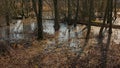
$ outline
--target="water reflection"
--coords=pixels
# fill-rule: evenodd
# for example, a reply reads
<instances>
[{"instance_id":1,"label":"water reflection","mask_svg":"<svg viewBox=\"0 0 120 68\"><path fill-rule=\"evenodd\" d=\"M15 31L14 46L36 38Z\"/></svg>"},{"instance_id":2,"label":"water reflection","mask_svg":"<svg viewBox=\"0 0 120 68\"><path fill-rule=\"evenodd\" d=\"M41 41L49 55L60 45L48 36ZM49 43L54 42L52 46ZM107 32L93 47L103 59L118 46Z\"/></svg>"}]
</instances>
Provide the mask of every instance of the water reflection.
<instances>
[{"instance_id":1,"label":"water reflection","mask_svg":"<svg viewBox=\"0 0 120 68\"><path fill-rule=\"evenodd\" d=\"M77 26L76 29L71 26L70 27L63 23L60 23L60 28L58 38L59 43L62 43L68 41L66 42L70 43L71 48L72 47L78 45L78 41L76 45L77 38L80 38L85 35L83 33L87 31L85 30L86 28L80 25ZM31 34L29 33L34 33L35 29L36 29L37 25L35 21L34 22L32 21L28 24L24 24L22 20L13 20L14 24L11 24L10 27L10 39L14 39L16 40L28 38L32 37L30 36ZM55 34L55 32L53 27L54 25L54 21L52 20L43 20L43 31L49 34ZM118 29L113 29L112 39L114 39L113 41L117 44L119 44L120 43L119 39L120 41L120 30ZM1 36L2 40L4 38L6 38L6 34L5 30L6 28L4 27L0 29L0 30L2 33L1 32ZM99 32L98 32L100 28L98 27L92 27L93 36L94 35L98 35ZM117 18L115 22L115 24L116 24L120 25L120 18ZM70 33L69 31L70 29Z\"/></svg>"},{"instance_id":2,"label":"water reflection","mask_svg":"<svg viewBox=\"0 0 120 68\"><path fill-rule=\"evenodd\" d=\"M44 20L43 25L43 31L49 33L50 34L54 34L54 31L55 33L53 26L54 26L54 22L55 21L51 20L46 21L48 20Z\"/></svg>"},{"instance_id":3,"label":"water reflection","mask_svg":"<svg viewBox=\"0 0 120 68\"><path fill-rule=\"evenodd\" d=\"M18 20L16 24L12 26L9 26L12 28L10 30L14 32L22 32L23 30L23 22L22 24L21 20Z\"/></svg>"}]
</instances>

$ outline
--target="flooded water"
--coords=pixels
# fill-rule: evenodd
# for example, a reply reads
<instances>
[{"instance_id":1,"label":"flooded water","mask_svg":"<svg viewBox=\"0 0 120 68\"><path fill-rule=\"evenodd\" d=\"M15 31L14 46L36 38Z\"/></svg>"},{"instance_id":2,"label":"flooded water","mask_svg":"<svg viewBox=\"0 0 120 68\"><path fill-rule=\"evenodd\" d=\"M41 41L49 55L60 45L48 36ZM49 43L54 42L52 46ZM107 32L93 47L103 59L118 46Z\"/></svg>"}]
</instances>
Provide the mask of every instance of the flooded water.
<instances>
[{"instance_id":1,"label":"flooded water","mask_svg":"<svg viewBox=\"0 0 120 68\"><path fill-rule=\"evenodd\" d=\"M26 39L33 38L29 35L32 35L29 33L34 33L35 28L36 30L36 24L37 26L36 22L30 22L30 24L23 24L22 20L14 20L14 22L13 20L14 24L11 24L10 27L10 39L13 40L11 39L16 40L24 39L28 38ZM83 36L82 33L83 26L79 25L78 25L76 29L71 26L69 29L68 26L66 24L62 23L60 23L60 28L57 40L60 42L58 43L64 43L62 42L70 41L69 44L70 42L70 46L74 46L76 45L76 42L78 43L77 44L81 44L79 43L81 42L75 41L77 37L78 38L79 38ZM54 21L52 20L43 20L43 31L49 34L53 34L54 36L55 32L53 27L54 25ZM120 30L118 29L113 29L113 33L112 35L114 40L112 41L115 42L116 44L120 44ZM6 28L1 28L0 31L2 32L1 35L0 39L5 39L6 37ZM100 28L98 27L92 27L92 31L94 35L98 35L99 31ZM120 25L120 18L117 18L117 19L114 24ZM69 31L70 28L70 33Z\"/></svg>"},{"instance_id":2,"label":"flooded water","mask_svg":"<svg viewBox=\"0 0 120 68\"><path fill-rule=\"evenodd\" d=\"M112 35L114 40L113 40L116 44L120 44L120 29L113 29L113 34ZM116 25L120 25L120 18L117 18L115 22Z\"/></svg>"}]
</instances>

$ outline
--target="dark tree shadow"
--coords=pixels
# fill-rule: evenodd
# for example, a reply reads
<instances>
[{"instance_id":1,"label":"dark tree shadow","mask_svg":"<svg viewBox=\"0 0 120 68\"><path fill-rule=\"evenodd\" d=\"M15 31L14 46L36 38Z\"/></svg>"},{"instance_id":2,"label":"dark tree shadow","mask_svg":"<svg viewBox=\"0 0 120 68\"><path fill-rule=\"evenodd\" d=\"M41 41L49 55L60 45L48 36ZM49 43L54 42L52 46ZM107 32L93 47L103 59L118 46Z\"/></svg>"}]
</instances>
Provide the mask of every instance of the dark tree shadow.
<instances>
[{"instance_id":1,"label":"dark tree shadow","mask_svg":"<svg viewBox=\"0 0 120 68\"><path fill-rule=\"evenodd\" d=\"M100 38L98 41L98 45L100 45L101 55L100 64L100 68L106 68L107 66L107 57L110 44L111 36L111 34L108 34L108 36L107 43L105 44L103 43L103 39L105 38Z\"/></svg>"}]
</instances>

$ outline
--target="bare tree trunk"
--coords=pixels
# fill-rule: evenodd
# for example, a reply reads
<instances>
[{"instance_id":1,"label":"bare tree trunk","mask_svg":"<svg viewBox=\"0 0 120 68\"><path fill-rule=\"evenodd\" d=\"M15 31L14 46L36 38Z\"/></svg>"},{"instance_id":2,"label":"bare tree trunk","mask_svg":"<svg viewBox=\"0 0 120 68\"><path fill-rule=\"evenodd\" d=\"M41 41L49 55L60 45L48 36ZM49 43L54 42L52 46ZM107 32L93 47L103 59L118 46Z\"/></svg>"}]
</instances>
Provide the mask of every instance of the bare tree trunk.
<instances>
[{"instance_id":1,"label":"bare tree trunk","mask_svg":"<svg viewBox=\"0 0 120 68\"><path fill-rule=\"evenodd\" d=\"M112 34L112 22L113 18L112 18L113 6L113 0L110 0L110 11L109 15L110 19L109 17L110 24L109 22L110 25L109 30L109 34Z\"/></svg>"},{"instance_id":2,"label":"bare tree trunk","mask_svg":"<svg viewBox=\"0 0 120 68\"><path fill-rule=\"evenodd\" d=\"M79 20L78 19L79 7L79 0L75 1L77 2L76 11L75 21ZM75 22L74 27L78 26L77 25L77 22Z\"/></svg>"},{"instance_id":3,"label":"bare tree trunk","mask_svg":"<svg viewBox=\"0 0 120 68\"><path fill-rule=\"evenodd\" d=\"M34 0L32 0L32 6L36 15L36 17L38 13L36 5L36 1Z\"/></svg>"},{"instance_id":4,"label":"bare tree trunk","mask_svg":"<svg viewBox=\"0 0 120 68\"><path fill-rule=\"evenodd\" d=\"M68 1L68 17L67 21L68 25L72 24L70 23L71 15L71 4L70 6L71 1L69 0Z\"/></svg>"},{"instance_id":5,"label":"bare tree trunk","mask_svg":"<svg viewBox=\"0 0 120 68\"><path fill-rule=\"evenodd\" d=\"M6 8L5 14L6 12L5 16L7 28L6 33L7 31L7 42L9 46L10 44L9 45L10 41L10 14L9 10L10 12L9 5L9 1L7 0L5 0L6 4L5 10Z\"/></svg>"},{"instance_id":6,"label":"bare tree trunk","mask_svg":"<svg viewBox=\"0 0 120 68\"><path fill-rule=\"evenodd\" d=\"M9 46L10 44L10 25L9 21L10 23L9 14L10 13L6 12L6 17L5 15L6 21L7 29L6 33L7 31L7 42Z\"/></svg>"},{"instance_id":7,"label":"bare tree trunk","mask_svg":"<svg viewBox=\"0 0 120 68\"><path fill-rule=\"evenodd\" d=\"M104 36L102 34L106 20L108 15L107 16L108 11L108 7L109 3L108 0L107 1L107 3L104 15L103 24L103 25L100 29L99 34L99 38L102 38Z\"/></svg>"},{"instance_id":8,"label":"bare tree trunk","mask_svg":"<svg viewBox=\"0 0 120 68\"><path fill-rule=\"evenodd\" d=\"M38 1L39 11L38 9L39 12L37 16L37 18L38 24L37 22L38 28L38 40L41 39L43 39L43 32L42 19L42 10L43 4L42 6L43 2L44 1L40 0Z\"/></svg>"},{"instance_id":9,"label":"bare tree trunk","mask_svg":"<svg viewBox=\"0 0 120 68\"><path fill-rule=\"evenodd\" d=\"M25 15L24 12L24 0L21 1L22 7L21 6L22 10L22 14L21 12L22 19Z\"/></svg>"},{"instance_id":10,"label":"bare tree trunk","mask_svg":"<svg viewBox=\"0 0 120 68\"><path fill-rule=\"evenodd\" d=\"M82 13L83 21L86 21L86 18L89 12L88 11L88 0L83 0L82 3Z\"/></svg>"},{"instance_id":11,"label":"bare tree trunk","mask_svg":"<svg viewBox=\"0 0 120 68\"><path fill-rule=\"evenodd\" d=\"M117 7L116 9L117 5L117 0L114 0L114 22L116 20L117 16Z\"/></svg>"},{"instance_id":12,"label":"bare tree trunk","mask_svg":"<svg viewBox=\"0 0 120 68\"><path fill-rule=\"evenodd\" d=\"M91 16L92 10L92 6L93 2L90 0L89 1L89 7L90 5L89 10L89 19L87 27L88 28L87 32L86 39L89 39L89 37L91 29L91 22L92 18L91 20L92 14Z\"/></svg>"},{"instance_id":13,"label":"bare tree trunk","mask_svg":"<svg viewBox=\"0 0 120 68\"><path fill-rule=\"evenodd\" d=\"M38 4L35 0L32 0L34 11L36 15L37 19L37 25L38 31L38 35L37 39L40 40L44 39L43 38L43 32L42 19L42 10L43 4L42 6L43 2L42 4L43 1L42 0L38 0ZM36 3L38 6L38 11L36 5Z\"/></svg>"},{"instance_id":14,"label":"bare tree trunk","mask_svg":"<svg viewBox=\"0 0 120 68\"><path fill-rule=\"evenodd\" d=\"M58 0L53 0L54 2L54 8L55 20L54 27L55 31L58 31L60 27L59 23L58 22Z\"/></svg>"}]
</instances>

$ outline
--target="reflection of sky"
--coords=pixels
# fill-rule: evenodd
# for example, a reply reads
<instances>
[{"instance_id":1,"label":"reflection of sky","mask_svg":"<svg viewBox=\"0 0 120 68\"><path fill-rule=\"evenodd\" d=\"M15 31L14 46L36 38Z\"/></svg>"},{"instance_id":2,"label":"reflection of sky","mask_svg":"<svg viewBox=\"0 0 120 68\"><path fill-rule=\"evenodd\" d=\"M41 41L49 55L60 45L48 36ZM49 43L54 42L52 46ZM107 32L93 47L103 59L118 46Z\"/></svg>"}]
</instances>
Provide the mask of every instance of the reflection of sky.
<instances>
[{"instance_id":1,"label":"reflection of sky","mask_svg":"<svg viewBox=\"0 0 120 68\"><path fill-rule=\"evenodd\" d=\"M23 23L21 23L21 20L18 20L16 24L14 26L13 31L16 32L21 32L23 29Z\"/></svg>"},{"instance_id":2,"label":"reflection of sky","mask_svg":"<svg viewBox=\"0 0 120 68\"><path fill-rule=\"evenodd\" d=\"M21 34L17 34L17 32L22 32L23 30L23 23L20 23L23 21L19 20L17 21L16 22L16 23L11 25L10 28L10 33L11 31L10 38L13 39L17 39L15 40L19 39L23 39L23 35Z\"/></svg>"},{"instance_id":3,"label":"reflection of sky","mask_svg":"<svg viewBox=\"0 0 120 68\"><path fill-rule=\"evenodd\" d=\"M61 23L60 25L60 29L59 40L62 41L69 39L68 38L68 30L66 26L66 25Z\"/></svg>"},{"instance_id":4,"label":"reflection of sky","mask_svg":"<svg viewBox=\"0 0 120 68\"><path fill-rule=\"evenodd\" d=\"M50 20L48 21L44 21L43 24L43 31L46 32L50 34L54 34L54 27L53 29L54 23L53 22L55 21Z\"/></svg>"},{"instance_id":5,"label":"reflection of sky","mask_svg":"<svg viewBox=\"0 0 120 68\"><path fill-rule=\"evenodd\" d=\"M120 29L113 29L113 35L114 41L116 44L120 44ZM116 25L120 25L120 18L117 18L115 22Z\"/></svg>"},{"instance_id":6,"label":"reflection of sky","mask_svg":"<svg viewBox=\"0 0 120 68\"><path fill-rule=\"evenodd\" d=\"M64 24L63 23L60 23L60 30L59 30L60 32L59 33L58 39L60 43L67 41L69 38L68 28L67 28L67 25ZM55 31L54 31L54 27L53 26L54 26L54 21L53 20L45 20L43 21L43 31L50 34L54 34ZM19 19L16 24L13 26L14 28L12 28L13 31L10 32L22 32L23 30L22 30L23 29L23 25ZM26 31L34 31L35 28L36 28L36 23L33 22L33 23L30 24L28 25L28 24L27 25L24 25L25 28L24 28L24 30L26 30ZM25 36L25 35L23 36L23 34L16 34L14 33L11 35L11 38L14 38L14 39L21 39L28 36ZM74 38L75 37L75 34L73 30L70 31L70 38ZM69 42L71 43L70 46L75 46L76 44L74 41ZM28 30L27 27L31 27ZM11 26L12 27L12 26ZM71 28L72 29L72 28Z\"/></svg>"},{"instance_id":7,"label":"reflection of sky","mask_svg":"<svg viewBox=\"0 0 120 68\"><path fill-rule=\"evenodd\" d=\"M31 23L31 30L34 31L36 27L36 25L33 21L33 23Z\"/></svg>"},{"instance_id":8,"label":"reflection of sky","mask_svg":"<svg viewBox=\"0 0 120 68\"><path fill-rule=\"evenodd\" d=\"M24 37L23 34L16 34L13 32L22 32L23 31L23 23L22 25L21 20L18 20L16 24L11 25L10 29L11 33L11 38L22 39ZM68 34L69 36L68 31L68 29L66 24L60 23L60 30L58 31L60 31L59 35L59 39L57 39L61 42L68 40ZM52 20L44 20L43 23L43 31L49 33L50 34L54 34L54 32L55 32L53 27L54 25L54 21ZM120 43L119 39L120 41L120 30L118 29L113 29L113 34L112 35L114 39L114 42L118 44ZM30 27L30 29L24 29L24 30L28 31L32 31L32 33L35 29L37 24L33 22L34 23L29 24L26 26L24 27ZM100 28L98 27L92 27L93 33L94 35L98 35L99 31ZM74 30L71 30L70 34L70 38L74 38L75 36L75 34ZM116 25L120 25L120 18L117 18L117 20L115 22ZM78 34L82 34L80 32L80 30L81 30L78 26L77 28ZM4 32L4 36L5 34L5 33L3 30L2 36ZM76 45L74 43L71 44ZM78 35L80 36L82 35Z\"/></svg>"}]
</instances>

